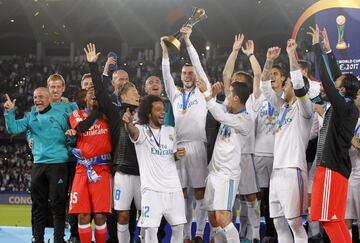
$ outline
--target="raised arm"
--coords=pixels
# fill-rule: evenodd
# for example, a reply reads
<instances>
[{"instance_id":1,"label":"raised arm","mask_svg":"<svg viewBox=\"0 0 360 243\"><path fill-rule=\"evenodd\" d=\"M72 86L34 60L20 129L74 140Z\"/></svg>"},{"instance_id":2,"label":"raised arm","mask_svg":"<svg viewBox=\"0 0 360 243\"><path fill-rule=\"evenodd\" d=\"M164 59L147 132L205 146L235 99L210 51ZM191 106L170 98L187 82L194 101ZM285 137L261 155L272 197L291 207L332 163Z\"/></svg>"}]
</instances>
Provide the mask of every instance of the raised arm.
<instances>
[{"instance_id":1,"label":"raised arm","mask_svg":"<svg viewBox=\"0 0 360 243\"><path fill-rule=\"evenodd\" d=\"M346 102L345 98L341 95L335 85L334 81L331 76L331 72L325 62L323 54L319 43L320 35L319 27L316 24L316 28L310 27L311 31L312 32L308 32L312 37L313 48L315 53L315 61L320 75L320 79L327 97L333 108L335 112L336 112L341 116L346 116Z\"/></svg>"},{"instance_id":2,"label":"raised arm","mask_svg":"<svg viewBox=\"0 0 360 243\"><path fill-rule=\"evenodd\" d=\"M125 125L125 127L130 137L133 141L137 141L137 140L139 137L139 130L133 123L133 116L130 111L128 107L127 109L123 116L123 119L122 119Z\"/></svg>"},{"instance_id":3,"label":"raised arm","mask_svg":"<svg viewBox=\"0 0 360 243\"><path fill-rule=\"evenodd\" d=\"M265 97L276 110L278 112L280 112L281 107L284 103L284 100L279 96L276 93L272 88L271 83L271 70L275 59L280 55L281 49L278 47L272 47L268 49L266 62L264 66L263 71L261 75L261 90Z\"/></svg>"},{"instance_id":4,"label":"raised arm","mask_svg":"<svg viewBox=\"0 0 360 243\"><path fill-rule=\"evenodd\" d=\"M246 135L250 132L251 126L251 121L250 117L244 116L238 117L240 116L236 115L226 112L226 110L222 104L218 104L213 97L211 93L207 88L205 83L202 79L198 79L197 82L197 86L199 89L203 94L207 103L207 107L214 118L216 120L221 123L233 128L240 132L242 135ZM216 86L220 85L220 83L217 83L213 85ZM215 90L217 89L216 87Z\"/></svg>"},{"instance_id":5,"label":"raised arm","mask_svg":"<svg viewBox=\"0 0 360 243\"><path fill-rule=\"evenodd\" d=\"M15 117L15 105L16 99L12 100L10 98L7 93L6 96L6 101L4 104L4 110L5 108L4 114L6 130L11 134L17 134L26 131L28 127L29 120L27 115L26 114L24 118L16 120Z\"/></svg>"},{"instance_id":6,"label":"raised arm","mask_svg":"<svg viewBox=\"0 0 360 243\"><path fill-rule=\"evenodd\" d=\"M90 43L84 49L88 63L89 63L90 71L95 91L97 100L99 102L99 106L101 110L108 118L108 119L112 119L119 114L116 113L118 113L116 109L114 109L114 106L101 79L101 76L97 63L96 63L100 54L101 53L96 53L96 48L95 44Z\"/></svg>"},{"instance_id":7,"label":"raised arm","mask_svg":"<svg viewBox=\"0 0 360 243\"><path fill-rule=\"evenodd\" d=\"M321 30L322 41L323 45L323 48L327 55L329 63L331 73L334 81L339 77L342 75L334 54L331 49L329 40L326 29L324 27L322 32Z\"/></svg>"},{"instance_id":8,"label":"raised arm","mask_svg":"<svg viewBox=\"0 0 360 243\"><path fill-rule=\"evenodd\" d=\"M307 91L305 87L301 69L296 58L296 54L295 54L297 46L297 45L294 39L289 39L287 43L287 51L289 58L290 70L290 74L291 80L294 90L296 96L298 101L298 105L300 109L300 112L304 118L311 118L313 114L313 111L312 104L307 94Z\"/></svg>"},{"instance_id":9,"label":"raised arm","mask_svg":"<svg viewBox=\"0 0 360 243\"><path fill-rule=\"evenodd\" d=\"M175 96L176 88L173 77L172 78L170 67L170 62L169 58L168 49L164 41L164 40L169 37L166 37L165 36L160 38L160 44L162 48L163 57L162 58L162 72L164 83L164 85L165 91L171 103L173 103Z\"/></svg>"},{"instance_id":10,"label":"raised arm","mask_svg":"<svg viewBox=\"0 0 360 243\"><path fill-rule=\"evenodd\" d=\"M195 69L198 76L204 80L206 84L208 89L212 88L211 87L211 85L205 72L203 68L198 54L196 50L192 44L190 40L190 36L192 32L192 26L190 25L186 25L188 26L183 26L180 31L183 35L184 39L191 62Z\"/></svg>"},{"instance_id":11,"label":"raised arm","mask_svg":"<svg viewBox=\"0 0 360 243\"><path fill-rule=\"evenodd\" d=\"M256 99L260 97L261 93L260 87L261 71L261 67L257 59L254 54L254 43L252 40L248 40L246 43L246 47L244 48L243 46L242 49L243 53L248 57L250 62L254 77L253 84L253 92L255 96Z\"/></svg>"},{"instance_id":12,"label":"raised arm","mask_svg":"<svg viewBox=\"0 0 360 243\"><path fill-rule=\"evenodd\" d=\"M223 74L224 90L226 96L229 93L232 75L233 75L235 64L239 51L241 48L243 43L244 37L244 35L242 34L237 34L239 35L235 35L232 52L228 58L223 71Z\"/></svg>"}]
</instances>

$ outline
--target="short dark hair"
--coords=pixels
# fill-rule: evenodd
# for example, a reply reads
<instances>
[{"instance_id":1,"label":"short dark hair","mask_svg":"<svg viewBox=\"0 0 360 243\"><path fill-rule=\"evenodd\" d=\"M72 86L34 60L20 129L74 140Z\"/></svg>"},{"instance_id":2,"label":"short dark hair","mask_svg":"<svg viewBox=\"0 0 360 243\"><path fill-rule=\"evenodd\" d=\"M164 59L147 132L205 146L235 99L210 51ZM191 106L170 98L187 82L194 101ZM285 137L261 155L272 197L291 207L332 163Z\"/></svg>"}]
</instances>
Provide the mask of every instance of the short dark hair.
<instances>
[{"instance_id":1,"label":"short dark hair","mask_svg":"<svg viewBox=\"0 0 360 243\"><path fill-rule=\"evenodd\" d=\"M307 69L307 72L309 77L312 76L311 67L311 62L310 62L306 60L298 60L298 63L301 69L305 69L303 70Z\"/></svg>"},{"instance_id":2,"label":"short dark hair","mask_svg":"<svg viewBox=\"0 0 360 243\"><path fill-rule=\"evenodd\" d=\"M149 115L151 114L152 108L152 104L159 101L163 103L165 106L164 102L161 97L156 96L152 95L146 95L142 100L139 107L138 112L139 124L145 124L149 123Z\"/></svg>"},{"instance_id":3,"label":"short dark hair","mask_svg":"<svg viewBox=\"0 0 360 243\"><path fill-rule=\"evenodd\" d=\"M250 95L251 91L250 87L245 83L237 82L233 82L231 85L231 86L233 89L233 95L239 97L241 103L244 104L245 104L247 100Z\"/></svg>"},{"instance_id":4,"label":"short dark hair","mask_svg":"<svg viewBox=\"0 0 360 243\"><path fill-rule=\"evenodd\" d=\"M250 73L243 71L238 71L234 73L233 76L233 77L239 75L240 75L244 76L245 80L244 81L248 86L252 92L253 82L253 77Z\"/></svg>"},{"instance_id":5,"label":"short dark hair","mask_svg":"<svg viewBox=\"0 0 360 243\"><path fill-rule=\"evenodd\" d=\"M352 74L348 73L350 74L343 74L344 78L341 83L340 87L344 87L346 90L345 97L349 98L356 99L358 90L359 88L359 82L356 76Z\"/></svg>"},{"instance_id":6,"label":"short dark hair","mask_svg":"<svg viewBox=\"0 0 360 243\"><path fill-rule=\"evenodd\" d=\"M87 94L87 90L83 89L81 89L75 93L75 101L79 108L80 109L85 109L86 107L86 103L85 99Z\"/></svg>"},{"instance_id":7,"label":"short dark hair","mask_svg":"<svg viewBox=\"0 0 360 243\"><path fill-rule=\"evenodd\" d=\"M280 73L281 76L285 77L285 78L282 85L283 86L285 85L286 81L287 80L289 76L283 67L277 64L276 64L271 67L277 69Z\"/></svg>"}]
</instances>

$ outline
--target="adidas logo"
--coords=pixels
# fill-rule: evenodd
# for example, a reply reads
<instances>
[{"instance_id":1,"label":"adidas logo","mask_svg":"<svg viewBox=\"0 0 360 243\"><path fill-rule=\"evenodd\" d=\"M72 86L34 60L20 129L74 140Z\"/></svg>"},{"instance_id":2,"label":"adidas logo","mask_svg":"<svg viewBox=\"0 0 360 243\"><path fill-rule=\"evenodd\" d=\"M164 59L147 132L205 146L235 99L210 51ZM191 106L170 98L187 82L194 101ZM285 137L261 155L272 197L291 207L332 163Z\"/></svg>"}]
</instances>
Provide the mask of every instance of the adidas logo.
<instances>
[{"instance_id":1,"label":"adidas logo","mask_svg":"<svg viewBox=\"0 0 360 243\"><path fill-rule=\"evenodd\" d=\"M64 183L62 179L61 178L59 179L57 184L61 184Z\"/></svg>"},{"instance_id":2,"label":"adidas logo","mask_svg":"<svg viewBox=\"0 0 360 243\"><path fill-rule=\"evenodd\" d=\"M334 220L338 219L336 215L333 215L331 219Z\"/></svg>"}]
</instances>

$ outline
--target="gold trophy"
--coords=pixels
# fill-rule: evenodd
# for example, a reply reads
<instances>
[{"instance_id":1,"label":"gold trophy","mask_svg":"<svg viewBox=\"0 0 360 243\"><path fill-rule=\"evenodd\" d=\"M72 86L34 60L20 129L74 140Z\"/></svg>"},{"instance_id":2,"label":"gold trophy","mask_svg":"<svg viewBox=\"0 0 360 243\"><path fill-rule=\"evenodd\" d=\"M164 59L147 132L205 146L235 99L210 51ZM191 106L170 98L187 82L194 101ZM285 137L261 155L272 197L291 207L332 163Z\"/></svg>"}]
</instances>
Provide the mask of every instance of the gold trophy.
<instances>
[{"instance_id":1,"label":"gold trophy","mask_svg":"<svg viewBox=\"0 0 360 243\"><path fill-rule=\"evenodd\" d=\"M207 16L204 9L196 7L193 7L192 10L192 14L189 18L185 23L184 25L189 25L193 26L199 22L207 18ZM181 41L183 38L182 33L179 32L181 31L177 31L174 35L168 36L169 37L165 40L164 41L167 47L172 48L170 49L175 49L178 51L180 51Z\"/></svg>"},{"instance_id":2,"label":"gold trophy","mask_svg":"<svg viewBox=\"0 0 360 243\"><path fill-rule=\"evenodd\" d=\"M338 34L338 42L336 46L336 49L342 50L343 49L347 49L348 47L346 41L345 43L344 38L345 26L346 20L345 16L341 15L339 15L336 19Z\"/></svg>"}]
</instances>

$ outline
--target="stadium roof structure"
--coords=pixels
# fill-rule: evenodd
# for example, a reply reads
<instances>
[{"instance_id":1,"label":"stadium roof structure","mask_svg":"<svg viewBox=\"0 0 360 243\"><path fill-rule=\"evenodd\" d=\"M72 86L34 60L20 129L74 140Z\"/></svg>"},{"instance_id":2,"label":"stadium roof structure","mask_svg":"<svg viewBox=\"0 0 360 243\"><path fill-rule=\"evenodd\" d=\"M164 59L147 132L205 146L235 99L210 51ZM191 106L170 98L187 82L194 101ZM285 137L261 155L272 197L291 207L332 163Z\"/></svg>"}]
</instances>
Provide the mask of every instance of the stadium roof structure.
<instances>
[{"instance_id":1,"label":"stadium roof structure","mask_svg":"<svg viewBox=\"0 0 360 243\"><path fill-rule=\"evenodd\" d=\"M199 39L208 40L214 43L232 43L234 34L241 32L255 40L266 40L271 41L270 35L285 40L290 36L292 27L302 12L317 0L177 0L0 0L0 45L6 49L33 47L38 42L42 42L45 46L55 48L65 46L72 42L83 44L89 41L97 41L105 44L125 41L132 45L152 45L163 35L168 35L177 31L186 20L190 13L193 5L204 8L208 16L206 20L195 27L194 36Z\"/></svg>"}]
</instances>

